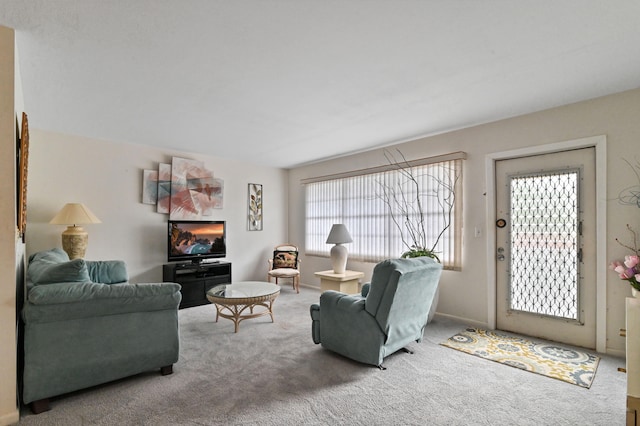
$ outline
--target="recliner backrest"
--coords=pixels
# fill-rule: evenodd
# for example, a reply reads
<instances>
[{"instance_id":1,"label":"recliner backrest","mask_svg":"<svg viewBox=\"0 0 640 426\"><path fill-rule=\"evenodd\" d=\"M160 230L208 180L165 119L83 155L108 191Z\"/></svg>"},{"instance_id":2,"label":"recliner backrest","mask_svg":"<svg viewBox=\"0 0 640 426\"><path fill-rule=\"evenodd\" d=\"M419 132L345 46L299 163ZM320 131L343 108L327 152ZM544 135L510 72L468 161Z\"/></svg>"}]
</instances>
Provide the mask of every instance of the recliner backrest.
<instances>
[{"instance_id":1,"label":"recliner backrest","mask_svg":"<svg viewBox=\"0 0 640 426\"><path fill-rule=\"evenodd\" d=\"M388 339L393 338L395 334L403 335L423 328L427 321L428 314L436 292L442 269L442 265L427 256L409 259L394 259L386 260L375 266L371 282L371 286L365 302L365 308L376 320Z\"/></svg>"}]
</instances>

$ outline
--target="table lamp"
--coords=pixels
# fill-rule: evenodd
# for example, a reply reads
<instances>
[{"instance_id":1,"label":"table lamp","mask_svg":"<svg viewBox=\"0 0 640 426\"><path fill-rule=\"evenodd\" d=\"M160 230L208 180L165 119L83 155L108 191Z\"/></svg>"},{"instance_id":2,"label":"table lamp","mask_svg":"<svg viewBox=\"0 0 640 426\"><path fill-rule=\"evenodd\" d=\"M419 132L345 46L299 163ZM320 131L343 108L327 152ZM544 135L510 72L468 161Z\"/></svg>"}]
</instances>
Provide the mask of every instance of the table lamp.
<instances>
[{"instance_id":1,"label":"table lamp","mask_svg":"<svg viewBox=\"0 0 640 426\"><path fill-rule=\"evenodd\" d=\"M88 234L82 227L76 225L102 223L83 203L67 203L53 219L49 223L51 224L68 225L67 229L62 233L62 242L63 250L68 254L70 259L83 258L85 254L88 243Z\"/></svg>"},{"instance_id":2,"label":"table lamp","mask_svg":"<svg viewBox=\"0 0 640 426\"><path fill-rule=\"evenodd\" d=\"M350 243L353 241L347 229L344 224L333 224L332 228L326 241L327 244L335 244L330 251L330 255L334 274L343 274L345 273L348 254L347 248L341 244Z\"/></svg>"}]
</instances>

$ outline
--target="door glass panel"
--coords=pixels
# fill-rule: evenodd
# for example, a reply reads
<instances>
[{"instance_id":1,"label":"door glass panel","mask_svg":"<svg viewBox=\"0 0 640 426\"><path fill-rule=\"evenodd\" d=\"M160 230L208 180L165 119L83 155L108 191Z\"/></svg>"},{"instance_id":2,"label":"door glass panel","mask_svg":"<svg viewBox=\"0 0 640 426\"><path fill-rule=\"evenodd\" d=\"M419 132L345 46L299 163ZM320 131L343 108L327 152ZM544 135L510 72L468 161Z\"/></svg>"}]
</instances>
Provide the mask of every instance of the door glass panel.
<instances>
[{"instance_id":1,"label":"door glass panel","mask_svg":"<svg viewBox=\"0 0 640 426\"><path fill-rule=\"evenodd\" d=\"M579 209L578 185L579 177L579 170L565 170L510 177L511 212L510 241L511 246L510 269L510 310L564 318L577 321L579 313L579 278L578 265L579 243L578 239Z\"/></svg>"}]
</instances>

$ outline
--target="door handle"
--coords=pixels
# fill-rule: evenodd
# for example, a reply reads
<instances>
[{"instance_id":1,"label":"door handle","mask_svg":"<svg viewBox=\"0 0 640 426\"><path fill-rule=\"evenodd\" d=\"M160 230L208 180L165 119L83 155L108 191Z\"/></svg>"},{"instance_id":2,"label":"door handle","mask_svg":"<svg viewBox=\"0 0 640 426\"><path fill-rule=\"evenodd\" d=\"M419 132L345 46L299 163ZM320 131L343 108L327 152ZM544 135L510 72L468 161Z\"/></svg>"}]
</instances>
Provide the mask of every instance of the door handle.
<instances>
[{"instance_id":1,"label":"door handle","mask_svg":"<svg viewBox=\"0 0 640 426\"><path fill-rule=\"evenodd\" d=\"M498 247L497 250L497 260L499 261L503 261L505 260L504 249L503 247Z\"/></svg>"}]
</instances>

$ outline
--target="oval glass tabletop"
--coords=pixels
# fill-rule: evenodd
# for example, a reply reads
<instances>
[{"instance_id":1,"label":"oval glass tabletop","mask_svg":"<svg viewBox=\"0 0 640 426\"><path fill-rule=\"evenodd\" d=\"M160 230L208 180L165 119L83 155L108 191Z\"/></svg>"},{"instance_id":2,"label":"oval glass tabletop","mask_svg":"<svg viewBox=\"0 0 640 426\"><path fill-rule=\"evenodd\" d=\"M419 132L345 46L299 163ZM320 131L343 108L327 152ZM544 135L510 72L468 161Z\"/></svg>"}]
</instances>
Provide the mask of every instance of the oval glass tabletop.
<instances>
[{"instance_id":1,"label":"oval glass tabletop","mask_svg":"<svg viewBox=\"0 0 640 426\"><path fill-rule=\"evenodd\" d=\"M239 298L247 298L265 296L273 294L280 291L280 286L266 282L250 281L238 282L230 284L226 284L217 286L208 291L207 295L213 296L219 298L226 298L230 299Z\"/></svg>"}]
</instances>

